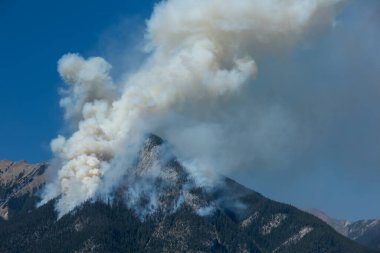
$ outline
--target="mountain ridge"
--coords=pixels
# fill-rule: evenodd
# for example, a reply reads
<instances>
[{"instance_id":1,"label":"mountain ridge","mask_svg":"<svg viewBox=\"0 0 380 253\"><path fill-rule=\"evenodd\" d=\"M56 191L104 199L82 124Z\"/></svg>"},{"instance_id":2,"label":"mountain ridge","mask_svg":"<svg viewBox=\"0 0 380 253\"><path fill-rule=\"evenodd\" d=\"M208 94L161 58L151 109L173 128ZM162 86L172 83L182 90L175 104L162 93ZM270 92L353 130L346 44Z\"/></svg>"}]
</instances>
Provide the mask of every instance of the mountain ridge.
<instances>
[{"instance_id":1,"label":"mountain ridge","mask_svg":"<svg viewBox=\"0 0 380 253\"><path fill-rule=\"evenodd\" d=\"M335 232L332 228L317 218L290 205L279 203L266 198L261 194L249 189L226 177L221 177L221 182L212 188L202 187L196 184L189 171L173 156L167 156L162 138L150 136L145 142L133 170L136 174L131 174L125 178L125 183L115 191L115 195L107 202L98 199L90 200L58 220L55 211L55 199L38 208L32 208L25 212L18 212L7 221L2 222L0 229L0 251L5 253L18 252L205 252L302 253L308 252L355 253L368 253L373 252ZM143 189L136 201L131 201L131 190L137 190L140 183L149 183L149 187ZM151 190L156 190L155 203L150 199ZM154 177L145 177L154 172ZM21 200L18 207L23 208Z\"/></svg>"},{"instance_id":2,"label":"mountain ridge","mask_svg":"<svg viewBox=\"0 0 380 253\"><path fill-rule=\"evenodd\" d=\"M46 162L35 164L30 165L23 161L14 162L7 160L0 160L0 218L7 220L9 217L9 202L13 199L15 199L24 195L31 195L41 188L45 183L46 177L44 173L48 165Z\"/></svg>"},{"instance_id":3,"label":"mountain ridge","mask_svg":"<svg viewBox=\"0 0 380 253\"><path fill-rule=\"evenodd\" d=\"M343 235L351 239L369 247L373 249L380 250L380 219L371 219L354 221L344 220L340 220L332 218L322 211L317 209L306 209L305 211L314 215L322 220L332 227L338 232Z\"/></svg>"}]
</instances>

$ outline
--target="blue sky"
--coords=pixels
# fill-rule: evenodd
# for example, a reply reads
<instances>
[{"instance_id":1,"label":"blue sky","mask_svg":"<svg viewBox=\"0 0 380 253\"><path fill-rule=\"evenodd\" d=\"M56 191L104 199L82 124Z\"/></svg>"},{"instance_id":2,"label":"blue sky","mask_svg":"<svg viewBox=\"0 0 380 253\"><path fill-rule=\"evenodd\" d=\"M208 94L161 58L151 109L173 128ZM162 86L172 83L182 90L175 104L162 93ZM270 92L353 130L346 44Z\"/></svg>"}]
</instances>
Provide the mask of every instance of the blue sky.
<instances>
[{"instance_id":1,"label":"blue sky","mask_svg":"<svg viewBox=\"0 0 380 253\"><path fill-rule=\"evenodd\" d=\"M250 175L234 175L237 180L267 196L302 207L317 207L338 218L361 218L380 217L380 183L380 136L378 132L380 128L380 60L379 39L380 5L378 0L357 0L350 3L337 18L337 27L307 40L292 53L274 59L263 59L256 87L258 96L265 101L265 94L271 94L270 99L280 103L293 114L301 126L300 138L308 138L310 142L300 157L296 157L282 170L253 171ZM51 159L48 142L59 133L65 131L62 120L62 113L58 105L59 97L58 92L61 82L57 73L57 61L64 53L77 52L86 57L97 55L107 58L114 66L114 76L126 63L117 55L140 38L145 19L149 17L155 1L123 0L105 1L100 0L74 1L54 1L0 0L0 142L0 159L20 160L24 159L32 163ZM279 79L285 80L278 89ZM289 171L298 172L290 176ZM270 88L276 88L275 95ZM275 70L276 75L271 77Z\"/></svg>"}]
</instances>

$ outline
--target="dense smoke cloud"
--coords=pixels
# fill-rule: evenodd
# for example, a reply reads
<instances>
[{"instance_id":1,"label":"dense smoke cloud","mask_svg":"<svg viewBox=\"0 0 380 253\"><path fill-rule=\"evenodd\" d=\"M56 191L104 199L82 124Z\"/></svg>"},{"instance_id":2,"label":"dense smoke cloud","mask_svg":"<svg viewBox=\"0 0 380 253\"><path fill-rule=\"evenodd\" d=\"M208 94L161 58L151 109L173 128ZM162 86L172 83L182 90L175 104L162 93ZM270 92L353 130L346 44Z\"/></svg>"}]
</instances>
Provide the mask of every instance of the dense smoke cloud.
<instances>
[{"instance_id":1,"label":"dense smoke cloud","mask_svg":"<svg viewBox=\"0 0 380 253\"><path fill-rule=\"evenodd\" d=\"M178 139L185 143L189 139L221 133L234 124L228 120L228 113L233 111L233 101L249 99L244 93L245 86L251 83L258 73L254 57L288 48L315 29L330 23L340 0L273 0L269 1L253 0L224 1L211 0L203 1L168 0L157 5L151 18L147 23L146 46L148 57L145 63L136 71L119 84L114 84L109 74L111 65L101 58L84 59L77 54L69 54L62 57L58 67L59 73L68 85L61 102L67 120L76 122L77 126L73 134L68 137L60 136L52 141L51 148L61 164L57 180L47 186L42 203L59 196L57 207L60 216L101 192L108 192L117 181L118 176L123 174L136 153L142 136L149 132L157 132L161 133L179 147ZM271 128L276 127L272 122L284 122L285 130L291 134L294 129L291 122L279 108L273 107L263 114L256 109L252 109L258 117L255 127L259 131L251 133L253 139L259 141L272 133ZM197 177L209 173L221 172L212 159L197 157L200 162L193 171ZM239 143L226 143L227 138L210 144L206 149L220 151L224 145L239 145ZM273 145L266 145L252 151L269 154ZM250 116L248 108L238 114L242 117ZM191 152L178 152L188 155L185 159L194 159ZM281 138L286 138L282 134L277 136L281 145ZM252 127L246 124L242 129ZM177 121L178 127L172 127Z\"/></svg>"}]
</instances>

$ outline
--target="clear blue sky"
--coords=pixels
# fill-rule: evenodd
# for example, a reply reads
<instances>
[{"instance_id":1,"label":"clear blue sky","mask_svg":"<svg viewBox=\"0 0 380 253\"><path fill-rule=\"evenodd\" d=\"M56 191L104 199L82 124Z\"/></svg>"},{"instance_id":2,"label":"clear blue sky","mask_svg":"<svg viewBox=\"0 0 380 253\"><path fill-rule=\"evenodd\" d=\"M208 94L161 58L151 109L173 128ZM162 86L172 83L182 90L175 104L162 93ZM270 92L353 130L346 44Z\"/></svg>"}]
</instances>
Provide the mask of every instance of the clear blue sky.
<instances>
[{"instance_id":1,"label":"clear blue sky","mask_svg":"<svg viewBox=\"0 0 380 253\"><path fill-rule=\"evenodd\" d=\"M277 171L252 172L251 177L234 175L243 183L270 197L302 207L314 207L319 208L338 218L359 218L380 217L380 112L380 48L380 2L376 0L356 0L344 9L337 19L337 28L305 44L292 55L274 62L268 61L261 66L261 76L268 77L257 81L256 87L264 87L257 94L270 94L271 98L282 102L296 117L313 142L302 157L297 157L286 167L296 167L297 175L290 175L287 170ZM0 0L0 159L20 160L24 159L32 163L51 159L49 143L62 129L62 114L58 104L58 90L61 84L56 68L57 61L64 53L77 52L85 56L101 55L107 57L108 46L122 47L130 42L130 33L140 33L143 22L150 14L155 1L127 0L85 0L81 1L21 0ZM271 89L280 78L285 81L274 94ZM289 57L294 64L284 68L277 65L282 61L289 62ZM272 80L271 75L276 68L281 69ZM118 71L118 67L113 60L108 58ZM297 85L307 83L311 85Z\"/></svg>"}]
</instances>

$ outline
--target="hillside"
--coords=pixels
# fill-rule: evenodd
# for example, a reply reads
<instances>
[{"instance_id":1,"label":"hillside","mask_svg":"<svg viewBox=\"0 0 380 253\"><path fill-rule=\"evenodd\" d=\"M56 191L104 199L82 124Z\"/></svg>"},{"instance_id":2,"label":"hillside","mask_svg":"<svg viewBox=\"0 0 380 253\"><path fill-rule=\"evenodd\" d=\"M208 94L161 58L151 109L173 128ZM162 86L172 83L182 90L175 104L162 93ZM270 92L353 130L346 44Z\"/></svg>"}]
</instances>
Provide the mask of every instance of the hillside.
<instances>
[{"instance_id":1,"label":"hillside","mask_svg":"<svg viewBox=\"0 0 380 253\"><path fill-rule=\"evenodd\" d=\"M220 183L213 188L197 187L188 171L173 157L169 159L161 159L168 148L162 148L164 142L156 136L150 136L145 143L134 168L134 175L124 179L125 183L115 190L113 197L105 201L96 200L90 201L58 220L54 208L54 200L37 209L31 209L27 212L20 212L0 225L0 252L157 252L258 252L295 253L370 253L371 251L337 233L329 226L314 216L288 205L273 201L252 190L248 189L228 178L222 178ZM129 192L144 179L150 171L159 169L158 174L149 182L152 187L147 189L139 200L131 205ZM149 198L153 189L157 190L155 208ZM19 200L19 207L24 207Z\"/></svg>"},{"instance_id":2,"label":"hillside","mask_svg":"<svg viewBox=\"0 0 380 253\"><path fill-rule=\"evenodd\" d=\"M340 220L334 219L330 217L326 214L319 210L315 209L308 209L306 211L314 215L324 221L336 230L336 231L349 238L356 241L361 244L370 247L370 248L380 250L380 219L374 219L354 221L354 222L346 220Z\"/></svg>"},{"instance_id":3,"label":"hillside","mask_svg":"<svg viewBox=\"0 0 380 253\"><path fill-rule=\"evenodd\" d=\"M44 173L47 167L47 163L42 163L31 165L28 164L24 161L14 162L5 160L1 160L0 163L0 218L7 220L11 216L15 213L13 212L21 211L16 207L17 203L16 203L19 198L32 198L33 193L35 193L44 183L46 179Z\"/></svg>"}]
</instances>

